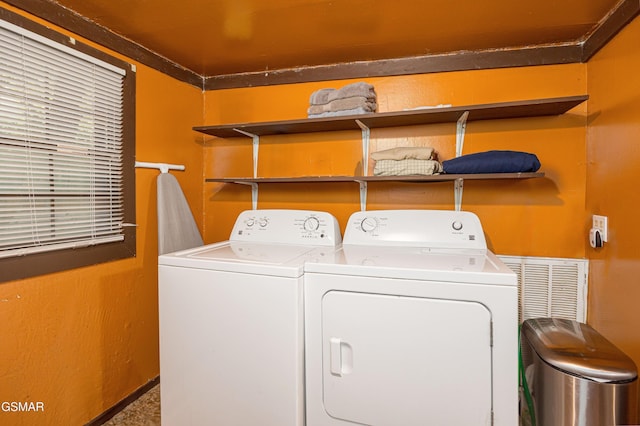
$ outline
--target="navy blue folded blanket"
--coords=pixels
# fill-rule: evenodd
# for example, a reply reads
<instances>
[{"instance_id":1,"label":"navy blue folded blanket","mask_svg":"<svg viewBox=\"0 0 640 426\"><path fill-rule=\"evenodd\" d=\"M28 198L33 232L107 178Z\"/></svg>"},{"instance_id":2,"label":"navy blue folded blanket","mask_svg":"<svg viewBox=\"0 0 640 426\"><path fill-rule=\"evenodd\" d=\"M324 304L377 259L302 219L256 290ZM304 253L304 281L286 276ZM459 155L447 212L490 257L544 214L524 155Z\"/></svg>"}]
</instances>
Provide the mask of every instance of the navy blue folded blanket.
<instances>
[{"instance_id":1,"label":"navy blue folded blanket","mask_svg":"<svg viewBox=\"0 0 640 426\"><path fill-rule=\"evenodd\" d=\"M540 167L540 163L536 155L531 153L512 151L499 151L496 150L465 155L449 160L443 161L442 165L445 173L452 174L492 173L536 172Z\"/></svg>"}]
</instances>

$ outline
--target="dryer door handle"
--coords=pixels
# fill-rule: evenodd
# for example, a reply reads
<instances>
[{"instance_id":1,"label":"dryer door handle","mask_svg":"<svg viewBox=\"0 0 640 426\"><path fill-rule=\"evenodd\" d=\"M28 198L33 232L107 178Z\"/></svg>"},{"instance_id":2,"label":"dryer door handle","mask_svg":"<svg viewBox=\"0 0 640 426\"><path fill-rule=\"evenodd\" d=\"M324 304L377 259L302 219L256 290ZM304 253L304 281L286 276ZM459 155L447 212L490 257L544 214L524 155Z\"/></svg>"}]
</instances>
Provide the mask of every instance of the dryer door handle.
<instances>
[{"instance_id":1,"label":"dryer door handle","mask_svg":"<svg viewBox=\"0 0 640 426\"><path fill-rule=\"evenodd\" d=\"M331 374L342 377L342 375L351 373L353 369L352 360L353 362L352 348L349 344L336 337L332 337L329 341L330 351L330 370Z\"/></svg>"}]
</instances>

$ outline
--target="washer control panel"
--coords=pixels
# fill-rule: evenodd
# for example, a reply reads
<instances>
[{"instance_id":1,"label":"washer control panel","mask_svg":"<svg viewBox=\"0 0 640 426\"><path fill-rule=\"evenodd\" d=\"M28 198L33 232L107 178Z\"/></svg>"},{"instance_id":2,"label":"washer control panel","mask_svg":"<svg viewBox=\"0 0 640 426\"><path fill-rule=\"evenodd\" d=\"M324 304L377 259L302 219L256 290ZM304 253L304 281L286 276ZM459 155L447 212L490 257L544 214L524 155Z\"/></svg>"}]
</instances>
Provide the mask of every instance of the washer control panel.
<instances>
[{"instance_id":1,"label":"washer control panel","mask_svg":"<svg viewBox=\"0 0 640 426\"><path fill-rule=\"evenodd\" d=\"M461 211L431 210L379 210L377 211L364 211L353 213L347 224L344 239L344 244L361 245L411 246L438 248L475 249L486 249L486 242L483 230L479 219L474 213Z\"/></svg>"},{"instance_id":2,"label":"washer control panel","mask_svg":"<svg viewBox=\"0 0 640 426\"><path fill-rule=\"evenodd\" d=\"M306 245L336 246L342 242L339 225L336 218L328 212L300 210L272 209L252 210L243 211L237 218L229 239L235 241L275 243Z\"/></svg>"}]
</instances>

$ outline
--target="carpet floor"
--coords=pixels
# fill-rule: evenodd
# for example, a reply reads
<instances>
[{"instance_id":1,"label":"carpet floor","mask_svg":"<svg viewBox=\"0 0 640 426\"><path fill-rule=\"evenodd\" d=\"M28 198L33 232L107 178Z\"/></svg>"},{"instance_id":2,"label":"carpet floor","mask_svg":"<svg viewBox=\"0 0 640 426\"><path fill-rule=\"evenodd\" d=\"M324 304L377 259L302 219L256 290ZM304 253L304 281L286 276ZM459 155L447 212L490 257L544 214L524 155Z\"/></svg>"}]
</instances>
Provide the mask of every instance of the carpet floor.
<instances>
[{"instance_id":1,"label":"carpet floor","mask_svg":"<svg viewBox=\"0 0 640 426\"><path fill-rule=\"evenodd\" d=\"M104 426L161 426L160 413L160 386L157 385L151 389L112 418L102 425Z\"/></svg>"}]
</instances>

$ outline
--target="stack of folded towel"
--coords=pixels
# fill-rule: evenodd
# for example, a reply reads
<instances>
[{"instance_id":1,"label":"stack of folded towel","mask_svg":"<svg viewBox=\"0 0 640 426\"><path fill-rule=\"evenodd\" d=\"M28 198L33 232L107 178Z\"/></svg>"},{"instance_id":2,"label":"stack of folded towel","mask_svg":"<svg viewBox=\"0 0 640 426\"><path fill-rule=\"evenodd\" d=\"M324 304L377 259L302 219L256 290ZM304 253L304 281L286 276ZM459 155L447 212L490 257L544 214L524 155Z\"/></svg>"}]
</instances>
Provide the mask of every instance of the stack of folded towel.
<instances>
[{"instance_id":1,"label":"stack of folded towel","mask_svg":"<svg viewBox=\"0 0 640 426\"><path fill-rule=\"evenodd\" d=\"M308 110L308 117L311 118L364 114L376 112L377 108L377 99L373 86L365 82L357 82L345 86L339 89L327 88L318 90L312 93Z\"/></svg>"},{"instance_id":2,"label":"stack of folded towel","mask_svg":"<svg viewBox=\"0 0 640 426\"><path fill-rule=\"evenodd\" d=\"M434 149L430 147L399 147L375 152L370 155L375 162L373 173L376 176L395 176L418 175L431 175L443 172L442 166Z\"/></svg>"}]
</instances>

